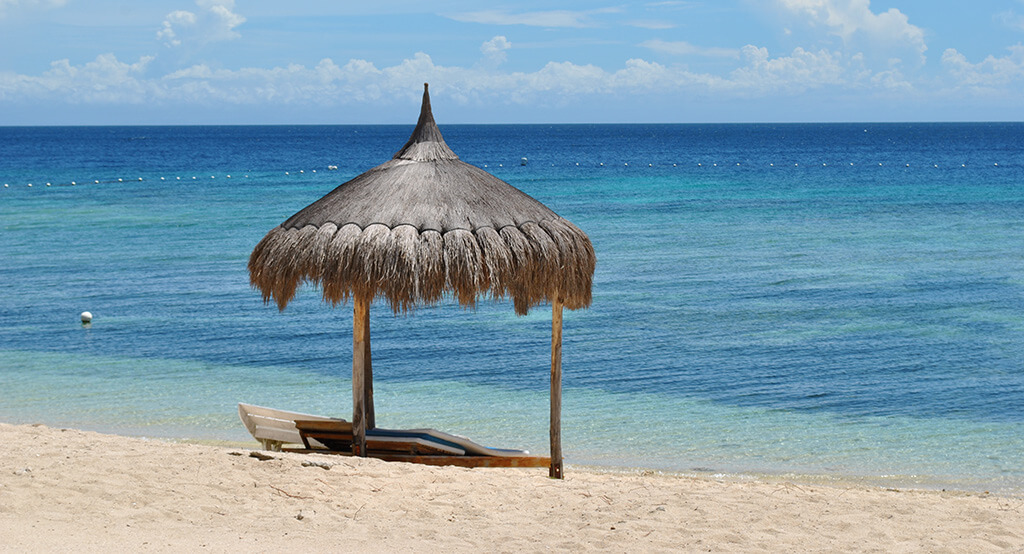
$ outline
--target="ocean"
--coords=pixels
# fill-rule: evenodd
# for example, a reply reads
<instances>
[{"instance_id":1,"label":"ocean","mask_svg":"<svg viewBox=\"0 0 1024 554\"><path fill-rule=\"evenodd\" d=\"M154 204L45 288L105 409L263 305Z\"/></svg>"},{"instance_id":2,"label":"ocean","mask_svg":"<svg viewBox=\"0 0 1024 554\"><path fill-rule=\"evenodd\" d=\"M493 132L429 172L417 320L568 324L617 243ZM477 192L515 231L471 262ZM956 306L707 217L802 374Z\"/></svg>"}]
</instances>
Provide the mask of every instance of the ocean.
<instances>
[{"instance_id":1,"label":"ocean","mask_svg":"<svg viewBox=\"0 0 1024 554\"><path fill-rule=\"evenodd\" d=\"M891 487L947 488L1024 495L1024 123L857 124L601 125L440 125L448 145L460 156L533 196L589 233L597 253L593 306L565 314L563 446L567 463L625 470L854 482ZM388 160L408 140L409 126L0 127L0 419L159 438L237 442L252 441L236 416L237 401L348 418L351 413L351 304L332 308L309 286L281 313L248 285L247 256L268 230L353 176ZM471 311L450 300L396 316L380 302L371 311L376 420L381 427L431 427L466 435L486 444L547 452L550 309L541 306L518 318L509 302L484 299ZM83 310L95 315L89 327L78 321Z\"/></svg>"}]
</instances>

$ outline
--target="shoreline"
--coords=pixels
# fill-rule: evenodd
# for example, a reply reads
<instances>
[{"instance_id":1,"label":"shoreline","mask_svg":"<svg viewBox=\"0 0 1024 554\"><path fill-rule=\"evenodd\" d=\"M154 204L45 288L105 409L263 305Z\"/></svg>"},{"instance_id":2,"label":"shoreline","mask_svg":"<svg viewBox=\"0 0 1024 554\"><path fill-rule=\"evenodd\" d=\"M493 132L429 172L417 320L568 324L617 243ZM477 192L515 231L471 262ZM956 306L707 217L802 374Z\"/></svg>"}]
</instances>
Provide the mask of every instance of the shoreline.
<instances>
[{"instance_id":1,"label":"shoreline","mask_svg":"<svg viewBox=\"0 0 1024 554\"><path fill-rule=\"evenodd\" d=\"M1024 548L1024 499L983 493L885 489L855 484L812 484L778 480L670 475L650 470L626 473L571 466L564 481L549 480L545 470L435 467L313 454L268 453L273 459L260 461L244 448L109 435L51 427L0 423L0 440L11 446L0 462L0 533L6 540L0 551L46 550L51 551L118 549L170 551L201 547L222 550L252 547L264 552L301 549L357 551L419 548L470 551L606 550L617 551L739 550L746 551L1000 551Z\"/></svg>"},{"instance_id":2,"label":"shoreline","mask_svg":"<svg viewBox=\"0 0 1024 554\"><path fill-rule=\"evenodd\" d=\"M973 486L965 479L943 478L925 475L865 475L836 472L805 473L789 471L767 472L706 468L679 469L661 468L638 465L605 465L594 463L573 463L569 458L566 463L567 470L581 470L591 473L633 475L660 475L673 477L707 479L721 479L740 482L785 482L814 486L863 487L901 491L958 492L968 494L989 494L1009 498L1024 498L1024 487L1015 486L1001 488L978 484ZM0 420L0 425L5 424L19 426L42 426L144 440L250 450L260 450L260 444L253 439L241 440L191 437L180 434L146 434L141 427L110 430L100 427L80 427L42 422L26 421L11 423L7 420Z\"/></svg>"}]
</instances>

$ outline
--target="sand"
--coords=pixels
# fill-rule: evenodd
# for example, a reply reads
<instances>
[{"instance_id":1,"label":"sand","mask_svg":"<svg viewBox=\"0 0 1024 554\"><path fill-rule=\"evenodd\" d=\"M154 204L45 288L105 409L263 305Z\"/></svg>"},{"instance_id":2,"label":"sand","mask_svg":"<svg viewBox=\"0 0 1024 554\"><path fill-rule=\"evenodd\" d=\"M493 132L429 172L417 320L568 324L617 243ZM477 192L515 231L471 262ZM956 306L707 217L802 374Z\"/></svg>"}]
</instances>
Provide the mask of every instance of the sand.
<instances>
[{"instance_id":1,"label":"sand","mask_svg":"<svg viewBox=\"0 0 1024 554\"><path fill-rule=\"evenodd\" d=\"M7 451L0 459L0 552L108 551L391 552L415 549L430 552L533 552L537 551L684 552L953 552L1024 551L1024 499L974 493L882 489L855 485L836 486L665 475L649 472L613 473L567 467L565 481L547 479L547 469L471 469L421 466L336 456L276 453L268 460L256 459L248 449L130 438L34 425L0 425L0 441Z\"/></svg>"}]
</instances>

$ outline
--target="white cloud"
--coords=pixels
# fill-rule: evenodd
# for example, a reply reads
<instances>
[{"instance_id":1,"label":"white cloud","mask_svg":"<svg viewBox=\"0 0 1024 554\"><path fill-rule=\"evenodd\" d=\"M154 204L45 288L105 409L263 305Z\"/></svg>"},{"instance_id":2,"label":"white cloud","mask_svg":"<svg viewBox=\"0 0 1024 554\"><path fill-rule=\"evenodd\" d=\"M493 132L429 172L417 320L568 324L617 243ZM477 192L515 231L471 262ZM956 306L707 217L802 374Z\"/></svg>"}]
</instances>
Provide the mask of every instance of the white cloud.
<instances>
[{"instance_id":1,"label":"white cloud","mask_svg":"<svg viewBox=\"0 0 1024 554\"><path fill-rule=\"evenodd\" d=\"M1006 26L1019 31L1024 31L1024 15L1018 14L1012 10L1007 10L997 15L998 19L1002 21Z\"/></svg>"},{"instance_id":2,"label":"white cloud","mask_svg":"<svg viewBox=\"0 0 1024 554\"><path fill-rule=\"evenodd\" d=\"M1007 85L1020 81L1024 81L1024 45L1019 43L1007 49L1011 52L1004 57L998 58L990 55L980 62L974 64L970 63L964 55L952 48L945 50L941 59L943 66L954 80L954 88L964 88L977 90L1006 89Z\"/></svg>"},{"instance_id":3,"label":"white cloud","mask_svg":"<svg viewBox=\"0 0 1024 554\"><path fill-rule=\"evenodd\" d=\"M813 50L798 48L787 54L773 56L766 48L746 45L732 70L717 74L691 71L680 65L666 65L634 57L615 69L569 62L549 62L534 71L499 72L494 67L439 66L427 53L419 52L393 65L380 67L367 60L353 59L341 64L327 57L312 66L292 64L282 66L223 69L200 63L158 76L151 56L122 63L112 54L104 54L85 64L73 65L67 59L54 62L38 77L0 71L0 101L52 105L133 105L258 106L263 109L276 106L326 107L416 101L423 82L430 82L432 92L462 105L525 105L546 107L574 105L586 97L630 98L641 103L646 96L669 95L675 98L742 99L792 97L824 89L857 95L872 94L888 98L959 97L982 94L1014 98L1024 81L1024 45L1017 44L1003 58L990 56L974 64L952 48L941 56L948 83L929 82L927 86L915 87L903 74L898 63L877 71L867 66L864 57L827 49ZM481 45L484 56L507 53L512 43L499 35Z\"/></svg>"},{"instance_id":4,"label":"white cloud","mask_svg":"<svg viewBox=\"0 0 1024 554\"><path fill-rule=\"evenodd\" d=\"M656 51L668 54L680 56L695 55L700 56L711 57L740 58L740 50L714 47L699 47L684 41L665 41L658 39L653 39L641 43L640 46Z\"/></svg>"},{"instance_id":5,"label":"white cloud","mask_svg":"<svg viewBox=\"0 0 1024 554\"><path fill-rule=\"evenodd\" d=\"M486 10L448 15L449 18L462 22L498 25L519 25L560 28L581 28L597 26L592 20L590 16L598 14L617 13L619 10L612 8L582 11L558 10L513 13L503 10Z\"/></svg>"},{"instance_id":6,"label":"white cloud","mask_svg":"<svg viewBox=\"0 0 1024 554\"><path fill-rule=\"evenodd\" d=\"M31 9L35 8L46 9L56 8L64 6L68 0L0 0L0 17L4 16L8 10L21 9Z\"/></svg>"},{"instance_id":7,"label":"white cloud","mask_svg":"<svg viewBox=\"0 0 1024 554\"><path fill-rule=\"evenodd\" d=\"M631 20L625 22L625 25L640 28L654 30L663 30L672 29L677 26L673 23L661 20Z\"/></svg>"},{"instance_id":8,"label":"white cloud","mask_svg":"<svg viewBox=\"0 0 1024 554\"><path fill-rule=\"evenodd\" d=\"M179 47L186 43L198 45L234 39L242 35L235 29L247 20L244 17L234 12L234 0L196 0L196 5L200 8L198 13L182 10L176 10L167 14L156 37L168 47Z\"/></svg>"},{"instance_id":9,"label":"white cloud","mask_svg":"<svg viewBox=\"0 0 1024 554\"><path fill-rule=\"evenodd\" d=\"M481 45L480 50L491 66L496 66L506 61L507 57L506 51L510 49L512 45L505 36L498 35L485 42Z\"/></svg>"},{"instance_id":10,"label":"white cloud","mask_svg":"<svg viewBox=\"0 0 1024 554\"><path fill-rule=\"evenodd\" d=\"M157 89L143 77L144 72L153 57L149 56L141 57L136 63L123 63L110 53L97 56L96 60L77 66L71 65L68 58L52 62L49 70L37 77L0 72L0 100L39 100L56 99L70 104L119 103L138 104L150 98Z\"/></svg>"},{"instance_id":11,"label":"white cloud","mask_svg":"<svg viewBox=\"0 0 1024 554\"><path fill-rule=\"evenodd\" d=\"M885 12L876 14L870 10L870 0L777 0L788 10L809 16L812 23L824 25L834 34L849 42L859 35L863 35L868 41L892 44L903 44L909 46L922 58L927 49L924 30L910 23L908 17L896 8L891 8Z\"/></svg>"},{"instance_id":12,"label":"white cloud","mask_svg":"<svg viewBox=\"0 0 1024 554\"><path fill-rule=\"evenodd\" d=\"M771 58L766 48L759 48L748 44L741 50L747 65L733 71L730 75L732 83L738 88L753 92L782 91L791 93L826 86L850 83L849 73L840 53L823 50L812 52L797 47L790 56Z\"/></svg>"}]
</instances>

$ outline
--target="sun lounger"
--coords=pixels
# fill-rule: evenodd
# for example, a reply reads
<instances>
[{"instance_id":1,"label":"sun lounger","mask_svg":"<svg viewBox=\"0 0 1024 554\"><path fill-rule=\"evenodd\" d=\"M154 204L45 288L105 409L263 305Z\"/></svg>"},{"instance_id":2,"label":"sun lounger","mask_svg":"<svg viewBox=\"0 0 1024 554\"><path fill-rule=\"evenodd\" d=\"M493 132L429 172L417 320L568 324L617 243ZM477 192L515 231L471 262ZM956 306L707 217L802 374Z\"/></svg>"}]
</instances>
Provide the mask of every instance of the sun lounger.
<instances>
[{"instance_id":1,"label":"sun lounger","mask_svg":"<svg viewBox=\"0 0 1024 554\"><path fill-rule=\"evenodd\" d=\"M480 445L465 437L431 429L402 430L375 428L366 430L367 456L392 461L402 461L438 465L456 465L468 467L547 467L551 461L548 457L531 456L528 451L492 448ZM304 448L283 448L287 451L351 455L352 441L352 423L345 420L249 405L239 403L239 413L248 430L269 450L280 450L284 444L300 445Z\"/></svg>"},{"instance_id":2,"label":"sun lounger","mask_svg":"<svg viewBox=\"0 0 1024 554\"><path fill-rule=\"evenodd\" d=\"M325 447L319 443L312 444L304 441L295 425L296 419L336 422L345 422L339 419L287 411L240 403L238 409L240 419L252 436L260 442L265 450L281 451L284 444L305 444L307 448L314 447Z\"/></svg>"}]
</instances>

